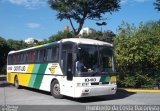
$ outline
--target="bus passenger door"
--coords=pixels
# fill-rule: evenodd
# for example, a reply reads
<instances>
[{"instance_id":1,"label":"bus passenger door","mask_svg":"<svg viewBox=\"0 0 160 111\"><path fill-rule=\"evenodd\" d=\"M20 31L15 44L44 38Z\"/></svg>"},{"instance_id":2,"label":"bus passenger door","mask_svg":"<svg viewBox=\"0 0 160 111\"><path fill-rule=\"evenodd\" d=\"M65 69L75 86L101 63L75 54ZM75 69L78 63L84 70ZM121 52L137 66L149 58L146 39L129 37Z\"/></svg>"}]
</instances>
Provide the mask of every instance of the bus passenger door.
<instances>
[{"instance_id":1,"label":"bus passenger door","mask_svg":"<svg viewBox=\"0 0 160 111\"><path fill-rule=\"evenodd\" d=\"M69 96L72 96L73 98L74 94L73 78L72 67L72 53L70 53L67 51L62 51L61 60L61 66L63 71L64 77L64 79L60 82L62 83L61 88L61 94Z\"/></svg>"},{"instance_id":2,"label":"bus passenger door","mask_svg":"<svg viewBox=\"0 0 160 111\"><path fill-rule=\"evenodd\" d=\"M72 81L73 79L73 70L72 68L73 64L72 66L73 62L73 60L72 62L73 58L72 53L67 53L67 64L66 71L67 79L68 81Z\"/></svg>"}]
</instances>

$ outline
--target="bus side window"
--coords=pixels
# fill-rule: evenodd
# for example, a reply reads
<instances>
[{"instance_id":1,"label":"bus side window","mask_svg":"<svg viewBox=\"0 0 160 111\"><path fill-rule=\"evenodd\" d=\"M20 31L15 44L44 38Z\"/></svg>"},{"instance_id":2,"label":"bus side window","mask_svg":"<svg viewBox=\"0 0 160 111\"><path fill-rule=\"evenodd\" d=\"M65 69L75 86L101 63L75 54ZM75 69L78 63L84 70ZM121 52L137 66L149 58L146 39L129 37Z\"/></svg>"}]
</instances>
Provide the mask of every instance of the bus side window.
<instances>
[{"instance_id":1,"label":"bus side window","mask_svg":"<svg viewBox=\"0 0 160 111\"><path fill-rule=\"evenodd\" d=\"M39 52L40 54L40 50L38 50L37 49L36 54L35 62L39 62L40 56Z\"/></svg>"},{"instance_id":2,"label":"bus side window","mask_svg":"<svg viewBox=\"0 0 160 111\"><path fill-rule=\"evenodd\" d=\"M9 55L8 58L8 65L12 65L13 63L13 55Z\"/></svg>"},{"instance_id":3,"label":"bus side window","mask_svg":"<svg viewBox=\"0 0 160 111\"><path fill-rule=\"evenodd\" d=\"M53 52L52 48L48 48L46 52L47 53L46 56L46 61L52 61L52 52Z\"/></svg>"},{"instance_id":4,"label":"bus side window","mask_svg":"<svg viewBox=\"0 0 160 111\"><path fill-rule=\"evenodd\" d=\"M30 53L29 51L27 55L29 56L27 56L29 64L30 63L34 63L35 61L36 56L36 52L34 51L30 51Z\"/></svg>"},{"instance_id":5,"label":"bus side window","mask_svg":"<svg viewBox=\"0 0 160 111\"><path fill-rule=\"evenodd\" d=\"M24 54L22 52L20 55L20 59L19 63L22 64L23 64L23 62Z\"/></svg>"},{"instance_id":6,"label":"bus side window","mask_svg":"<svg viewBox=\"0 0 160 111\"><path fill-rule=\"evenodd\" d=\"M53 47L52 50L52 57L53 61L58 61L58 47Z\"/></svg>"},{"instance_id":7,"label":"bus side window","mask_svg":"<svg viewBox=\"0 0 160 111\"><path fill-rule=\"evenodd\" d=\"M24 53L22 61L22 63L26 63L27 59L27 53Z\"/></svg>"},{"instance_id":8,"label":"bus side window","mask_svg":"<svg viewBox=\"0 0 160 111\"><path fill-rule=\"evenodd\" d=\"M14 56L13 54L13 64L17 64L19 61L19 54L15 54Z\"/></svg>"},{"instance_id":9,"label":"bus side window","mask_svg":"<svg viewBox=\"0 0 160 111\"><path fill-rule=\"evenodd\" d=\"M30 52L27 52L27 62L31 61L30 60Z\"/></svg>"},{"instance_id":10,"label":"bus side window","mask_svg":"<svg viewBox=\"0 0 160 111\"><path fill-rule=\"evenodd\" d=\"M39 55L39 59L38 62L43 62L45 59L45 53L44 49L40 49L42 50L39 50L38 57Z\"/></svg>"},{"instance_id":11,"label":"bus side window","mask_svg":"<svg viewBox=\"0 0 160 111\"><path fill-rule=\"evenodd\" d=\"M32 62L35 62L35 57L36 57L35 53L37 52L33 51L32 54Z\"/></svg>"},{"instance_id":12,"label":"bus side window","mask_svg":"<svg viewBox=\"0 0 160 111\"><path fill-rule=\"evenodd\" d=\"M28 52L27 56L28 54L27 58L29 59L27 59L30 64L31 60L31 52Z\"/></svg>"},{"instance_id":13,"label":"bus side window","mask_svg":"<svg viewBox=\"0 0 160 111\"><path fill-rule=\"evenodd\" d=\"M50 61L55 62L58 60L58 47L51 47L53 48L48 48L46 52L46 61Z\"/></svg>"}]
</instances>

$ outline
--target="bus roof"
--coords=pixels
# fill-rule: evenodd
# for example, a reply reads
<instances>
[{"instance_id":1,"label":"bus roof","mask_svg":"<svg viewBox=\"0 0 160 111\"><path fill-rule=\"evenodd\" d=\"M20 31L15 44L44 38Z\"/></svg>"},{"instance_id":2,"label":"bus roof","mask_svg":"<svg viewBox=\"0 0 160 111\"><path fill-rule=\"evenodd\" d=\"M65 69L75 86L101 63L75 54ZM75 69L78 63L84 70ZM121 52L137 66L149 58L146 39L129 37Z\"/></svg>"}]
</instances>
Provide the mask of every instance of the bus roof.
<instances>
[{"instance_id":1,"label":"bus roof","mask_svg":"<svg viewBox=\"0 0 160 111\"><path fill-rule=\"evenodd\" d=\"M104 45L111 46L112 48L113 45L109 43L97 40L84 38L69 38L67 39L63 39L60 41L65 42L70 42L68 41L73 42L79 44L84 44L97 45Z\"/></svg>"},{"instance_id":2,"label":"bus roof","mask_svg":"<svg viewBox=\"0 0 160 111\"><path fill-rule=\"evenodd\" d=\"M68 39L63 39L59 41L51 43L41 45L37 46L24 49L15 51L10 51L9 54L11 54L15 53L29 50L38 48L47 46L60 43L60 42L64 43L65 42L72 42L78 44L82 44L97 45L103 45L113 47L113 45L109 43L97 40L90 39L84 38L66 38Z\"/></svg>"}]
</instances>

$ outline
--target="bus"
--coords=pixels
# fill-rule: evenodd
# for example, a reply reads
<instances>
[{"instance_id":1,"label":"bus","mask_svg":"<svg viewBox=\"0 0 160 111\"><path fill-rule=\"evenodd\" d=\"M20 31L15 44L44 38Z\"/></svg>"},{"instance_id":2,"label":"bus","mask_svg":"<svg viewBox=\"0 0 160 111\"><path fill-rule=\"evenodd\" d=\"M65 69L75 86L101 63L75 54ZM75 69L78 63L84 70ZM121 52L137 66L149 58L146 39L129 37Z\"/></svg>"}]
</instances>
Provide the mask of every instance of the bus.
<instances>
[{"instance_id":1,"label":"bus","mask_svg":"<svg viewBox=\"0 0 160 111\"><path fill-rule=\"evenodd\" d=\"M7 60L7 80L9 83L14 84L17 89L23 86L51 92L52 96L56 98L62 98L65 94L65 96L69 96L75 98L94 96L108 95L115 94L117 89L116 80L116 76L114 64L114 59L113 50L114 48L112 44L96 40L81 38L70 38L66 39L63 39L59 41L34 47L24 49L16 51L9 52Z\"/></svg>"}]
</instances>

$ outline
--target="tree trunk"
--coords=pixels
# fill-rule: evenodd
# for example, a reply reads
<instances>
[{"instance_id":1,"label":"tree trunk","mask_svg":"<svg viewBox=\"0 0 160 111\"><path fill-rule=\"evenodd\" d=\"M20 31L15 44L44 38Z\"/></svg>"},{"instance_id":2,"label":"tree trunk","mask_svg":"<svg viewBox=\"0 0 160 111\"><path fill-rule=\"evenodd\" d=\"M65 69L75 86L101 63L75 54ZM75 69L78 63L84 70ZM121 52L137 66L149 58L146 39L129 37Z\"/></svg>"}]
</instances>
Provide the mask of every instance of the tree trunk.
<instances>
[{"instance_id":1,"label":"tree trunk","mask_svg":"<svg viewBox=\"0 0 160 111\"><path fill-rule=\"evenodd\" d=\"M76 31L75 36L77 36L80 32L83 26L84 22L84 20L82 20L79 24L78 30Z\"/></svg>"},{"instance_id":2,"label":"tree trunk","mask_svg":"<svg viewBox=\"0 0 160 111\"><path fill-rule=\"evenodd\" d=\"M82 28L87 14L85 14L83 18L80 20L78 29L77 31L73 25L71 18L68 18L72 27L72 28L74 32L75 37L77 37L77 36L80 32Z\"/></svg>"}]
</instances>

